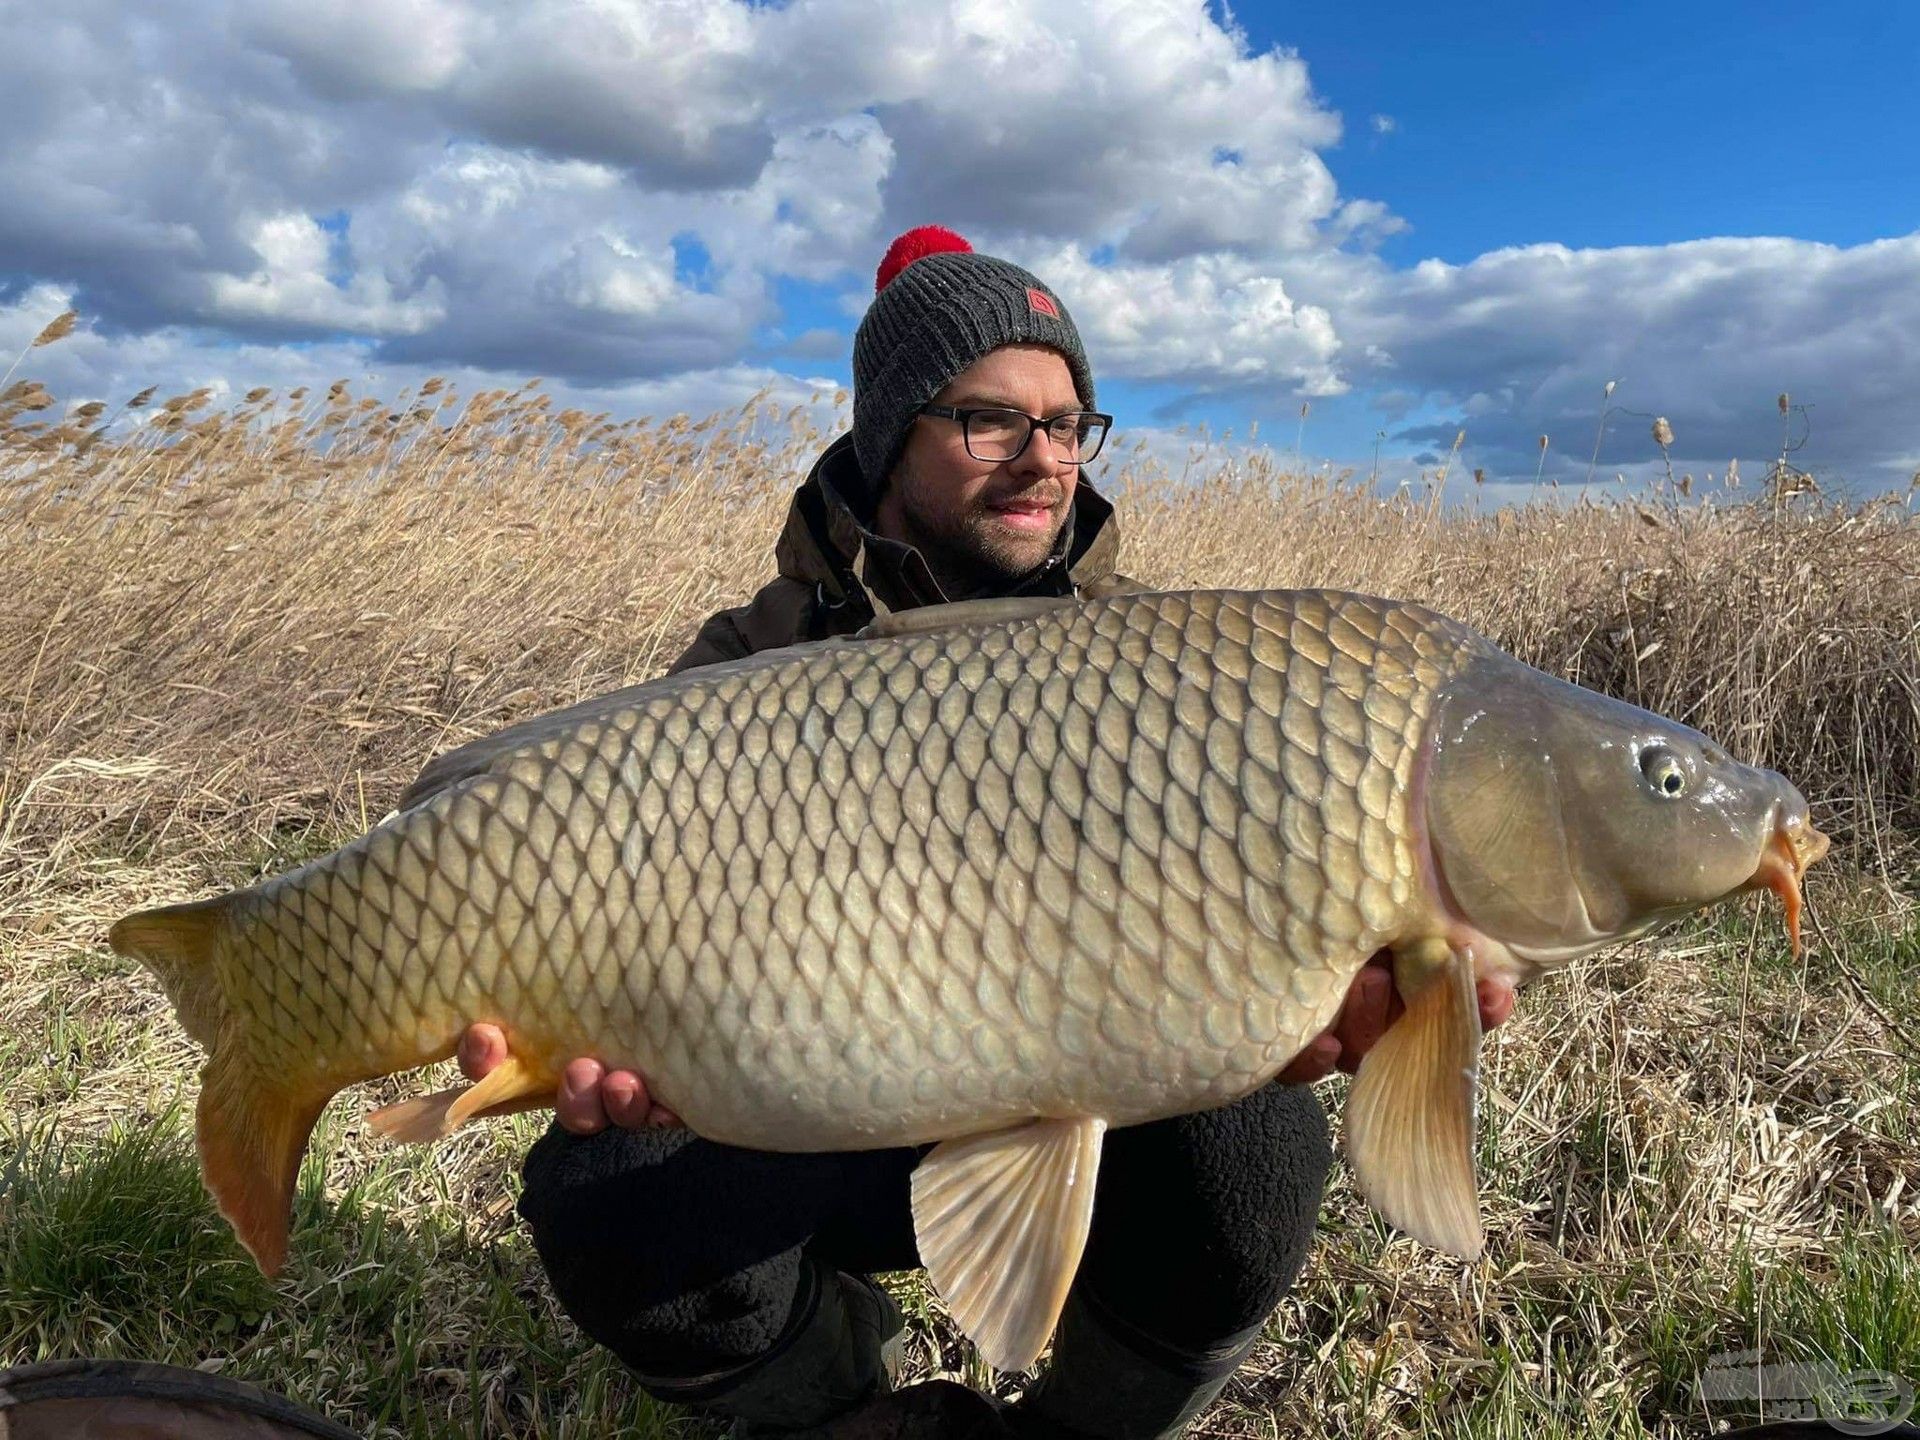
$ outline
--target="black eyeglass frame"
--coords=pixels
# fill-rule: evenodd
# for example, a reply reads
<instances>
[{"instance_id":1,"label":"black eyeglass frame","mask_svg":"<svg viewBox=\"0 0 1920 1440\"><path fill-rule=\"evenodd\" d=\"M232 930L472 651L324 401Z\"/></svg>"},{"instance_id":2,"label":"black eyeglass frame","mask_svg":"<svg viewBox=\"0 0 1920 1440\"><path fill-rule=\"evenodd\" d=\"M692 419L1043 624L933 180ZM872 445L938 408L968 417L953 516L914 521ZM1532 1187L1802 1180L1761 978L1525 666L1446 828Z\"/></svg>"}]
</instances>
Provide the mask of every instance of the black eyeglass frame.
<instances>
[{"instance_id":1,"label":"black eyeglass frame","mask_svg":"<svg viewBox=\"0 0 1920 1440\"><path fill-rule=\"evenodd\" d=\"M929 403L921 406L919 413L961 422L963 443L971 457L984 463L1009 463L1023 455L1036 431L1068 418L1093 420L1101 423L1100 441L1089 454L1072 459L1062 457L1062 463L1084 465L1098 456L1113 425L1113 415L1089 410L1072 411L1041 419L1006 406L954 407ZM973 450L969 422L972 416L985 413L1017 415L1028 422L1029 430L1021 443L1010 456L981 456Z\"/></svg>"}]
</instances>

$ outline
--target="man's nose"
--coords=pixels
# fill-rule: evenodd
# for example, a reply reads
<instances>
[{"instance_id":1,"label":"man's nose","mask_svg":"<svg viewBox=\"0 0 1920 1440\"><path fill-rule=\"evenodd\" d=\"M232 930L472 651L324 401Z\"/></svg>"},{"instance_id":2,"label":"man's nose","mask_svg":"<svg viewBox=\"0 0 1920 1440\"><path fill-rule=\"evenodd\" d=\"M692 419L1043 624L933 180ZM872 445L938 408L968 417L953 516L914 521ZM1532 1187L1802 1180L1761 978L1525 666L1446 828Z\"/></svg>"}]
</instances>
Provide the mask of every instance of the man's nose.
<instances>
[{"instance_id":1,"label":"man's nose","mask_svg":"<svg viewBox=\"0 0 1920 1440\"><path fill-rule=\"evenodd\" d=\"M1018 474L1051 475L1064 468L1065 464L1045 427L1036 427L1023 451L1009 463L1010 470Z\"/></svg>"}]
</instances>

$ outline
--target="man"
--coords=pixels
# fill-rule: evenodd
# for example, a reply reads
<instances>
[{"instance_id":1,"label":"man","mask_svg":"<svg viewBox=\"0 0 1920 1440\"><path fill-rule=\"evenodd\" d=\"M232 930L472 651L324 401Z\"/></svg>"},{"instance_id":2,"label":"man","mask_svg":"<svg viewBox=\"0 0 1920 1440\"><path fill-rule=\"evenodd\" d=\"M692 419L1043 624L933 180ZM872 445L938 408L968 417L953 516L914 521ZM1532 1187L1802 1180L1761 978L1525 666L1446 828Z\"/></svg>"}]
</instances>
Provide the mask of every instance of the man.
<instances>
[{"instance_id":1,"label":"man","mask_svg":"<svg viewBox=\"0 0 1920 1440\"><path fill-rule=\"evenodd\" d=\"M1355 982L1340 1022L1271 1084L1225 1108L1111 1132L1106 1142L1089 1241L1043 1375L1003 1419L984 1398L944 1381L887 1393L902 1318L870 1274L917 1266L907 1191L916 1149L804 1156L747 1151L696 1139L650 1098L643 1078L583 1058L568 1065L557 1100L558 1122L528 1155L521 1208L558 1296L586 1332L618 1353L652 1394L742 1421L748 1435L937 1436L1169 1437L1178 1433L1223 1388L1305 1261L1331 1157L1324 1115L1306 1083L1355 1064L1397 1012L1388 971L1373 965ZM710 617L674 671L856 630L886 612L986 595L1099 596L1144 588L1114 571L1119 545L1111 507L1082 476L1107 430L1078 333L1064 303L1028 271L974 252L950 232L926 229L900 237L879 269L877 294L855 337L853 430L829 445L796 495L776 552L779 575L744 606ZM506 1054L500 1030L481 1025L462 1040L462 1066L476 1079ZM1511 992L1482 994L1483 1024L1504 1020Z\"/></svg>"}]
</instances>

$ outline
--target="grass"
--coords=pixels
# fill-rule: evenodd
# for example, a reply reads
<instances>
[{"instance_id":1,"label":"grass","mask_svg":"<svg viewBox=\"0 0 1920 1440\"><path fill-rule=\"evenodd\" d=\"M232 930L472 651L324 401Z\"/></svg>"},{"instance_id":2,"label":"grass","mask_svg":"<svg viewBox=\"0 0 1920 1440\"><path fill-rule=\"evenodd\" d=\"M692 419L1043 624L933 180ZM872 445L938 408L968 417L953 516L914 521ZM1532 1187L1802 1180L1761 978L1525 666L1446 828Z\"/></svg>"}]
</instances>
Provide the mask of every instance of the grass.
<instances>
[{"instance_id":1,"label":"grass","mask_svg":"<svg viewBox=\"0 0 1920 1440\"><path fill-rule=\"evenodd\" d=\"M631 422L552 409L536 388L461 397L435 384L388 407L341 387L322 395L258 395L224 411L193 395L151 406L159 421L127 436L108 413L0 406L0 1180L0 1365L86 1352L198 1364L273 1387L368 1435L409 1437L707 1433L647 1399L559 1313L511 1209L535 1117L490 1122L425 1151L391 1152L371 1142L357 1113L438 1077L373 1086L330 1109L302 1178L292 1261L275 1282L254 1273L201 1192L186 1132L198 1060L147 976L106 951L105 924L138 905L224 890L325 852L380 817L426 758L467 736L660 670L706 614L758 582L793 482L822 441L796 416L763 412ZM1733 905L1542 982L1487 1044L1481 1151L1489 1258L1463 1267L1389 1233L1337 1172L1305 1276L1268 1325L1266 1341L1198 1428L1203 1435L1697 1436L1729 1417L1696 1384L1711 1356L1745 1349L1920 1377L1920 1057L1909 1022L1920 1003L1920 534L1905 500L1742 506L1726 495L1467 513L1434 492L1391 495L1197 451L1183 473L1123 453L1099 482L1121 508L1129 572L1163 585L1329 584L1430 600L1538 664L1692 722L1796 779L1840 847L1812 879L1810 948L1796 961L1762 905ZM913 1325L911 1371L987 1378L916 1277L894 1277Z\"/></svg>"}]
</instances>

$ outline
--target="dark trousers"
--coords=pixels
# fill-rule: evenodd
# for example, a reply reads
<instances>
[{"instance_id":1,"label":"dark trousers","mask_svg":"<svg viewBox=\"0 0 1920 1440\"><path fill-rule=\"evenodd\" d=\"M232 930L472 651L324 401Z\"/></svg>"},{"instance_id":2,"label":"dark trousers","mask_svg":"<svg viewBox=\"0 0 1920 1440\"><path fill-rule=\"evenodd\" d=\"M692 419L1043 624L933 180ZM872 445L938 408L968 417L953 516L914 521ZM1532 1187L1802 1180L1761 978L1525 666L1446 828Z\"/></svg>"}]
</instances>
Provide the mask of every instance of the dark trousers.
<instances>
[{"instance_id":1,"label":"dark trousers","mask_svg":"<svg viewBox=\"0 0 1920 1440\"><path fill-rule=\"evenodd\" d=\"M854 1275L918 1267L909 1202L909 1176L921 1152L913 1148L804 1155L750 1151L702 1140L683 1130L608 1130L586 1139L554 1125L527 1155L520 1208L560 1302L586 1333L648 1380L691 1380L740 1366L774 1346L802 1299L803 1256ZM1134 1349L1175 1369L1264 1321L1291 1285L1305 1260L1332 1157L1325 1116L1311 1089L1273 1083L1223 1108L1109 1132L1106 1136L1089 1240L1073 1290L1124 1329Z\"/></svg>"}]
</instances>

